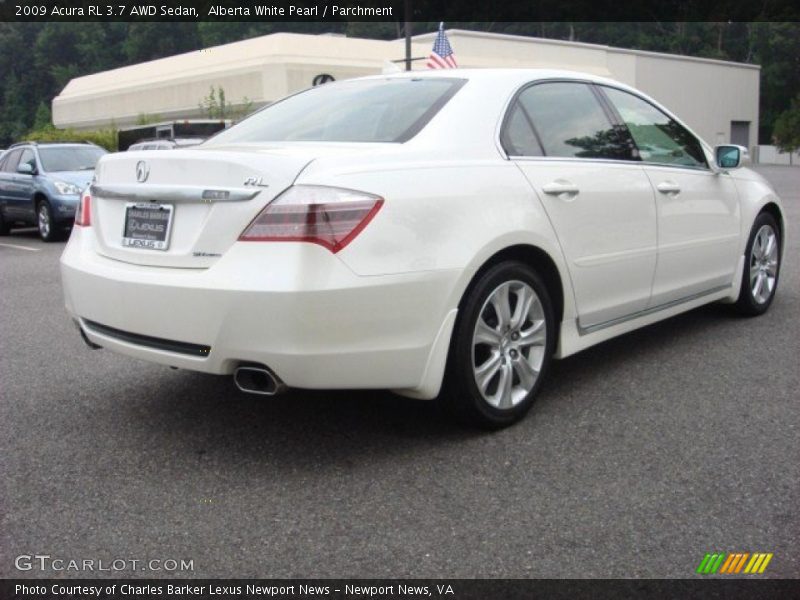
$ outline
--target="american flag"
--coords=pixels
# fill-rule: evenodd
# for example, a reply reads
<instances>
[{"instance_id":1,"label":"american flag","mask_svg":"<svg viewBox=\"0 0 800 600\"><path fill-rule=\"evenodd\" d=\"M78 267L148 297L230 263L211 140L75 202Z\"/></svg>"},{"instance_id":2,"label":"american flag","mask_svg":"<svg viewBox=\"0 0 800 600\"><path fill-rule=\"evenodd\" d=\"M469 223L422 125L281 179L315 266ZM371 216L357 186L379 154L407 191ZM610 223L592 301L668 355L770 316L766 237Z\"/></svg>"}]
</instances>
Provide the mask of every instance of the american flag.
<instances>
[{"instance_id":1,"label":"american flag","mask_svg":"<svg viewBox=\"0 0 800 600\"><path fill-rule=\"evenodd\" d=\"M444 24L440 22L439 30L431 53L428 58L427 67L431 69L436 69L457 68L457 64L454 53L444 30Z\"/></svg>"}]
</instances>

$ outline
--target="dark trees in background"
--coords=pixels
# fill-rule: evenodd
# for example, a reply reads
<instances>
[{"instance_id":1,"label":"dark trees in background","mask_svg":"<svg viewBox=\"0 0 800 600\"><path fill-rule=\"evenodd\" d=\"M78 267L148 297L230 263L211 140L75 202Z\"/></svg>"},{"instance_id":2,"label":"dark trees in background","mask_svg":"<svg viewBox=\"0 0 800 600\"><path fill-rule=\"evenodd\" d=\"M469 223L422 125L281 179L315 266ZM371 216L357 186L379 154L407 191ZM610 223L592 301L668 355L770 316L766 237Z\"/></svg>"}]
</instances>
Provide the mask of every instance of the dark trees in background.
<instances>
[{"instance_id":1,"label":"dark trees in background","mask_svg":"<svg viewBox=\"0 0 800 600\"><path fill-rule=\"evenodd\" d=\"M402 23L260 23L256 22L74 23L0 23L0 147L8 145L40 123L45 114L43 110L73 77L216 45L281 31L308 33L337 33L357 37L392 39L402 36ZM770 143L778 116L790 108L791 102L800 92L800 24L767 22L749 23L680 22L612 23L573 22L448 23L449 27L560 39L638 49L762 64L759 142ZM439 23L416 23L413 32L435 31Z\"/></svg>"}]
</instances>

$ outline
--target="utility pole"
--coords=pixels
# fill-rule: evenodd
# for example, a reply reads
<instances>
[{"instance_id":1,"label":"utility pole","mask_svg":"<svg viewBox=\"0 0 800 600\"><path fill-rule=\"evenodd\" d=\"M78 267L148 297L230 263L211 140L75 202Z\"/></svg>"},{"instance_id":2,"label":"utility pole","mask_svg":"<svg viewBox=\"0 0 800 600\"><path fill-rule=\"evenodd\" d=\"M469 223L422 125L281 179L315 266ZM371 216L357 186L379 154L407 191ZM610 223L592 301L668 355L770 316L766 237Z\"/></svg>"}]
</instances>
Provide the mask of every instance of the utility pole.
<instances>
[{"instance_id":1,"label":"utility pole","mask_svg":"<svg viewBox=\"0 0 800 600\"><path fill-rule=\"evenodd\" d=\"M412 61L411 56L411 46L412 24L413 15L412 8L412 0L404 0L404 16L405 22L404 26L405 36L405 61L406 71L411 71L411 65Z\"/></svg>"}]
</instances>

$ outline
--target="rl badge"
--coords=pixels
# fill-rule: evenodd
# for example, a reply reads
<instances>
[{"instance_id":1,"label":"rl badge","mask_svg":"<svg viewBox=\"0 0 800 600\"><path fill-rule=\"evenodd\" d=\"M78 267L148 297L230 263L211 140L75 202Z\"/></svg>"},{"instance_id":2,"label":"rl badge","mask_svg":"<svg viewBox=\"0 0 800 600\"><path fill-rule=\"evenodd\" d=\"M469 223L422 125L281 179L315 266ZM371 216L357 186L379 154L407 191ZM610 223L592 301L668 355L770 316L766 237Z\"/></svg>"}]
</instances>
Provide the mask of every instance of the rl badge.
<instances>
[{"instance_id":1,"label":"rl badge","mask_svg":"<svg viewBox=\"0 0 800 600\"><path fill-rule=\"evenodd\" d=\"M706 553L703 559L695 571L699 574L736 574L740 573L747 574L760 574L764 572L767 566L773 557L773 553L751 553Z\"/></svg>"}]
</instances>

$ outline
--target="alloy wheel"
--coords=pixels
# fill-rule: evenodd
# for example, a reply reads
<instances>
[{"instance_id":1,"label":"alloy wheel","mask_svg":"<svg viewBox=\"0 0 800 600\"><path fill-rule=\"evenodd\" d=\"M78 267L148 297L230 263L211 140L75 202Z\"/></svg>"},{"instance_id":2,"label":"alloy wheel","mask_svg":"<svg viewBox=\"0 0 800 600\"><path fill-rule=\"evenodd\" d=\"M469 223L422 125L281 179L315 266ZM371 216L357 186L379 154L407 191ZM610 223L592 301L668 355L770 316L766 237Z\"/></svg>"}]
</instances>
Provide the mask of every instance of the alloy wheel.
<instances>
[{"instance_id":1,"label":"alloy wheel","mask_svg":"<svg viewBox=\"0 0 800 600\"><path fill-rule=\"evenodd\" d=\"M50 234L51 227L49 210L46 204L42 203L39 208L38 213L38 226L40 233L43 238L47 238Z\"/></svg>"},{"instance_id":2,"label":"alloy wheel","mask_svg":"<svg viewBox=\"0 0 800 600\"><path fill-rule=\"evenodd\" d=\"M764 224L758 231L752 245L749 264L750 289L754 300L759 304L764 304L769 300L775 288L778 269L778 242L776 233L770 225Z\"/></svg>"},{"instance_id":3,"label":"alloy wheel","mask_svg":"<svg viewBox=\"0 0 800 600\"><path fill-rule=\"evenodd\" d=\"M548 333L544 311L540 298L531 286L523 282L514 280L501 283L488 297L480 311L474 330L472 343L473 373L478 389L486 402L497 409L510 409L522 402L534 388L543 364Z\"/></svg>"}]
</instances>

